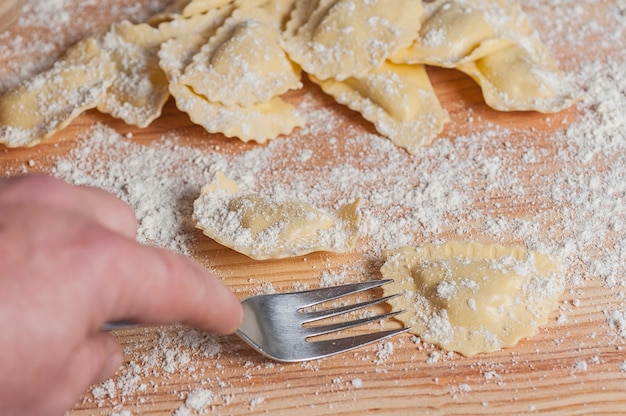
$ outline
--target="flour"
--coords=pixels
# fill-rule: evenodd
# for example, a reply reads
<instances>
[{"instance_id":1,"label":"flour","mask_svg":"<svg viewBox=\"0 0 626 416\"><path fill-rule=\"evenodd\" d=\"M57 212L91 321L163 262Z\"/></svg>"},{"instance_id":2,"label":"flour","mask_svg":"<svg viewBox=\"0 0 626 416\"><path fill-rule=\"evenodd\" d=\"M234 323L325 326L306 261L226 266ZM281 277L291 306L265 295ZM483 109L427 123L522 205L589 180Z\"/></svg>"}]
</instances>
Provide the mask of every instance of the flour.
<instances>
[{"instance_id":1,"label":"flour","mask_svg":"<svg viewBox=\"0 0 626 416\"><path fill-rule=\"evenodd\" d=\"M115 194L129 204L134 210L139 222L138 237L139 241L171 249L186 254L194 240L193 225L191 218L192 204L201 186L209 180L210 176L211 157L204 155L202 151L190 148L182 148L166 137L158 143L150 147L137 145L125 139L113 130L103 125L95 125L88 133L89 137L81 141L82 145L70 152L67 159L60 159L53 169L53 173L73 183L97 186ZM107 160L100 157L100 153L115 153L119 155L112 160ZM194 163L187 163L190 159Z\"/></svg>"},{"instance_id":2,"label":"flour","mask_svg":"<svg viewBox=\"0 0 626 416\"><path fill-rule=\"evenodd\" d=\"M210 390L204 389L198 388L200 389L195 389L189 393L185 401L185 405L189 408L197 411L201 411L207 408L215 399L215 394Z\"/></svg>"},{"instance_id":3,"label":"flour","mask_svg":"<svg viewBox=\"0 0 626 416\"><path fill-rule=\"evenodd\" d=\"M621 337L626 338L626 309L622 310L612 310L607 313L607 322Z\"/></svg>"}]
</instances>

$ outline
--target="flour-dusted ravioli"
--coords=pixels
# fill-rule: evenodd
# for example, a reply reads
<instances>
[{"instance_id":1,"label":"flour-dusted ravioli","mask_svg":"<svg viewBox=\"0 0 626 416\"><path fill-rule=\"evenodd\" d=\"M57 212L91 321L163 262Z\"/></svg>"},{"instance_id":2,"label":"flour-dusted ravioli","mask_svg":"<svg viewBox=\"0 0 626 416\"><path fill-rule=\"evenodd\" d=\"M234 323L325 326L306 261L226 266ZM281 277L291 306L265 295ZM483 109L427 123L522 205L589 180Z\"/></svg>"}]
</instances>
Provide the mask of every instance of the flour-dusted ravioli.
<instances>
[{"instance_id":1,"label":"flour-dusted ravioli","mask_svg":"<svg viewBox=\"0 0 626 416\"><path fill-rule=\"evenodd\" d=\"M290 133L293 129L304 125L304 121L293 106L278 97L274 97L268 102L245 107L237 105L226 106L220 103L213 103L194 93L188 86L174 82L170 87L170 92L175 98L177 107L188 114L191 120L211 133L221 133L228 137L235 137L245 142L252 141L263 143L276 137Z\"/></svg>"},{"instance_id":2,"label":"flour-dusted ravioli","mask_svg":"<svg viewBox=\"0 0 626 416\"><path fill-rule=\"evenodd\" d=\"M404 148L411 153L415 153L423 146L429 144L442 130L444 125L448 120L448 115L442 107L431 84L423 65L405 65L386 62L362 77L351 77L342 82L333 79L321 80L311 76L312 80L320 85L324 92L334 97L336 101L362 114L364 118L373 123L378 131L398 146Z\"/></svg>"},{"instance_id":3,"label":"flour-dusted ravioli","mask_svg":"<svg viewBox=\"0 0 626 416\"><path fill-rule=\"evenodd\" d=\"M180 21L188 18L200 16L212 11L223 8L225 6L233 6L233 0L173 0L167 7L160 12L150 17L147 22L151 25L157 26L164 22Z\"/></svg>"},{"instance_id":4,"label":"flour-dusted ravioli","mask_svg":"<svg viewBox=\"0 0 626 416\"><path fill-rule=\"evenodd\" d=\"M177 83L185 68L191 63L192 59L223 24L233 11L233 6L227 5L187 18L179 18L169 22L165 22L159 25L159 31L165 32L167 38L162 43L158 51L159 65L166 75L170 83Z\"/></svg>"},{"instance_id":5,"label":"flour-dusted ravioli","mask_svg":"<svg viewBox=\"0 0 626 416\"><path fill-rule=\"evenodd\" d=\"M186 7L194 0L173 0L163 9L159 12L149 17L146 23L147 23L153 26L158 26L159 24L177 19L181 17L184 9ZM224 0L229 1L231 0Z\"/></svg>"},{"instance_id":6,"label":"flour-dusted ravioli","mask_svg":"<svg viewBox=\"0 0 626 416\"><path fill-rule=\"evenodd\" d=\"M492 108L504 111L523 111L528 110L551 113L560 111L571 106L578 99L564 81L564 76L555 62L546 54L542 54L540 59L525 48L517 44L511 44L477 60L459 65L458 69L472 77L481 87L485 102Z\"/></svg>"},{"instance_id":7,"label":"flour-dusted ravioli","mask_svg":"<svg viewBox=\"0 0 626 416\"><path fill-rule=\"evenodd\" d=\"M166 75L170 83L170 90L172 84L178 84L180 76L193 57L208 40L207 34L193 33L168 40L162 44L158 53L159 59L159 65Z\"/></svg>"},{"instance_id":8,"label":"flour-dusted ravioli","mask_svg":"<svg viewBox=\"0 0 626 416\"><path fill-rule=\"evenodd\" d=\"M128 124L144 128L160 115L164 104L169 97L168 78L160 67L158 54L162 44L171 39L195 33L204 33L220 26L232 11L232 7L226 6L214 9L202 14L186 17L177 15L170 20L163 21L155 27L147 23L135 24L125 21L112 25L109 31L102 36L100 40L103 48L108 51L116 66L114 81L101 101L98 105L98 110L123 120Z\"/></svg>"},{"instance_id":9,"label":"flour-dusted ravioli","mask_svg":"<svg viewBox=\"0 0 626 416\"><path fill-rule=\"evenodd\" d=\"M221 27L234 10L234 5L226 1L222 0L224 4L204 12L187 16L185 15L174 15L171 19L161 22L156 26L156 30L159 34L161 43L165 42L171 39L191 34L204 34L208 36L214 33L217 28Z\"/></svg>"},{"instance_id":10,"label":"flour-dusted ravioli","mask_svg":"<svg viewBox=\"0 0 626 416\"><path fill-rule=\"evenodd\" d=\"M453 68L464 62L475 60L508 44L511 38L519 39L529 35L532 31L518 4L508 0L449 0L435 2L425 8L424 19L417 38L410 46L401 50L389 59L393 62L430 65Z\"/></svg>"},{"instance_id":11,"label":"flour-dusted ravioli","mask_svg":"<svg viewBox=\"0 0 626 416\"><path fill-rule=\"evenodd\" d=\"M295 108L278 97L273 98L266 102L245 107L240 105L233 105L227 106L221 103L209 101L205 96L198 94L189 86L181 83L180 79L185 69L214 32L210 31L203 34L192 34L172 39L162 45L159 54L160 59L159 64L168 76L169 82L169 90L176 102L177 107L188 114L192 122L201 126L210 133L221 133L228 137L236 137L245 142L252 140L262 144L266 141L291 132L294 128L304 126L304 121Z\"/></svg>"},{"instance_id":12,"label":"flour-dusted ravioli","mask_svg":"<svg viewBox=\"0 0 626 416\"><path fill-rule=\"evenodd\" d=\"M95 107L113 82L115 65L108 53L102 49L95 39L87 38L69 49L64 57L55 63L52 68L16 86L0 98L0 142L9 147L33 146L62 129L84 111Z\"/></svg>"},{"instance_id":13,"label":"flour-dusted ravioli","mask_svg":"<svg viewBox=\"0 0 626 416\"><path fill-rule=\"evenodd\" d=\"M421 2L412 0L306 0L297 3L285 32L284 46L291 58L307 72L321 79L333 78L341 81L351 77L359 77L381 65L386 58L410 44L417 35L420 25L422 10Z\"/></svg>"},{"instance_id":14,"label":"flour-dusted ravioli","mask_svg":"<svg viewBox=\"0 0 626 416\"><path fill-rule=\"evenodd\" d=\"M231 0L192 0L185 5L182 9L181 15L185 17L196 16L231 4L234 2Z\"/></svg>"},{"instance_id":15,"label":"flour-dusted ravioli","mask_svg":"<svg viewBox=\"0 0 626 416\"><path fill-rule=\"evenodd\" d=\"M107 51L116 65L114 78L106 93L98 103L98 110L123 120L125 123L143 128L148 126L152 121L160 116L164 104L169 96L167 78L158 65L158 59L157 55L161 40L157 31L150 33L152 28L147 25L135 25L127 21L123 21L112 25L110 29L100 40L103 49Z\"/></svg>"},{"instance_id":16,"label":"flour-dusted ravioli","mask_svg":"<svg viewBox=\"0 0 626 416\"><path fill-rule=\"evenodd\" d=\"M280 33L269 22L251 17L264 13L260 10L249 8L237 10L193 58L192 62L188 65L179 81L188 86L197 94L206 97L209 102L221 103L227 106L234 105L248 106L267 102L274 97L281 95L291 89L302 88L299 71L290 61L280 45Z\"/></svg>"},{"instance_id":17,"label":"flour-dusted ravioli","mask_svg":"<svg viewBox=\"0 0 626 416\"><path fill-rule=\"evenodd\" d=\"M163 44L160 53L160 65L168 75L170 80L169 89L179 109L187 113L192 121L212 133L221 133L228 137L236 137L245 142L252 140L261 143L292 131L294 128L304 126L304 121L297 112L295 108L278 97L274 97L268 102L245 107L237 105L226 106L220 103L214 103L209 101L203 96L196 94L190 87L179 82L178 79L186 64L207 40L202 35L196 34L173 39Z\"/></svg>"},{"instance_id":18,"label":"flour-dusted ravioli","mask_svg":"<svg viewBox=\"0 0 626 416\"><path fill-rule=\"evenodd\" d=\"M241 9L250 7L256 9L257 13L261 12L266 13L275 24L275 27L281 32L283 31L297 0L234 0L237 7Z\"/></svg>"},{"instance_id":19,"label":"flour-dusted ravioli","mask_svg":"<svg viewBox=\"0 0 626 416\"><path fill-rule=\"evenodd\" d=\"M394 308L408 310L398 318L411 328L410 332L420 336L423 341L441 346L444 350L455 351L467 356L513 346L522 338L532 336L540 326L547 323L549 314L557 307L558 299L564 290L564 280L559 262L548 256L516 246L508 247L494 244L462 243L451 242L439 245L428 244L418 248L409 247L385 252L386 260L381 269L383 278L391 278L396 281L384 287L385 294L398 293L404 294L390 301Z\"/></svg>"},{"instance_id":20,"label":"flour-dusted ravioli","mask_svg":"<svg viewBox=\"0 0 626 416\"><path fill-rule=\"evenodd\" d=\"M213 181L202 189L200 197L194 202L194 217L198 228L202 229L204 234L221 244L257 260L276 258L293 257L317 251L346 252L354 247L359 232L360 214L358 207L360 203L359 199L334 211L329 211L318 208L304 201L278 198L274 196L241 191L237 183L218 171Z\"/></svg>"},{"instance_id":21,"label":"flour-dusted ravioli","mask_svg":"<svg viewBox=\"0 0 626 416\"><path fill-rule=\"evenodd\" d=\"M394 62L417 64L426 64L458 69L468 74L480 85L487 105L500 111L522 111L531 110L549 113L560 111L572 105L576 98L565 81L564 75L550 56L518 4L509 0L449 0L436 3L425 11L426 16L418 37L411 46L389 58Z\"/></svg>"}]
</instances>

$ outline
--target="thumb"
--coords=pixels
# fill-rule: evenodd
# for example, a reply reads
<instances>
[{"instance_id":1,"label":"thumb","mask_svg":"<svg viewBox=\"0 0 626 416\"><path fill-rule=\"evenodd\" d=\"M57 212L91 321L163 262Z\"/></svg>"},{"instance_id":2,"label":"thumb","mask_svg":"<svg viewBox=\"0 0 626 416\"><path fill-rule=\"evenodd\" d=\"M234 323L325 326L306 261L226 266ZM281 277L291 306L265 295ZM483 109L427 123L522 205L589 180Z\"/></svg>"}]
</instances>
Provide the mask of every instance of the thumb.
<instances>
[{"instance_id":1,"label":"thumb","mask_svg":"<svg viewBox=\"0 0 626 416\"><path fill-rule=\"evenodd\" d=\"M90 386L104 381L113 375L120 367L123 363L124 358L120 344L112 334L103 332L98 332L88 337L79 347L75 352L71 360L67 365L65 374L69 390L75 390L67 392L73 401L69 405L73 405L80 395L87 391Z\"/></svg>"},{"instance_id":2,"label":"thumb","mask_svg":"<svg viewBox=\"0 0 626 416\"><path fill-rule=\"evenodd\" d=\"M69 365L68 372L73 372L74 379L83 383L85 389L91 385L102 382L113 375L123 363L123 355L120 344L112 334L103 332L99 332L89 336L77 351L72 361Z\"/></svg>"},{"instance_id":3,"label":"thumb","mask_svg":"<svg viewBox=\"0 0 626 416\"><path fill-rule=\"evenodd\" d=\"M73 407L82 394L86 392L91 385L101 382L113 375L123 362L123 355L120 344L112 334L100 332L89 336L75 351L71 358L66 364L63 379L58 381L56 391L50 396L54 397L53 403L49 403L50 408L67 410Z\"/></svg>"}]
</instances>

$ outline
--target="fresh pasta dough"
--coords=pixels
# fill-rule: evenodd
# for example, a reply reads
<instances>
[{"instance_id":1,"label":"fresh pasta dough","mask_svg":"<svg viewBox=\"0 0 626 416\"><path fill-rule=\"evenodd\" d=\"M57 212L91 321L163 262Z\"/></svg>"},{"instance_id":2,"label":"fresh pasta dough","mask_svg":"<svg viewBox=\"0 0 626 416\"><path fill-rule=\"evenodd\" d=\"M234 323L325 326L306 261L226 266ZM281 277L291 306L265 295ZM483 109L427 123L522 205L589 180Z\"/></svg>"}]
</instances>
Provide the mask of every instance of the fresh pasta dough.
<instances>
[{"instance_id":1,"label":"fresh pasta dough","mask_svg":"<svg viewBox=\"0 0 626 416\"><path fill-rule=\"evenodd\" d=\"M237 183L218 171L213 181L202 189L201 194L194 204L194 217L198 228L202 229L204 234L221 244L257 260L300 256L315 251L346 252L353 248L358 237L360 220L359 199L334 211L320 209L306 202L298 200L282 200L274 196L242 192Z\"/></svg>"},{"instance_id":2,"label":"fresh pasta dough","mask_svg":"<svg viewBox=\"0 0 626 416\"><path fill-rule=\"evenodd\" d=\"M421 147L430 143L442 130L449 118L446 112L441 106L423 65L406 65L387 62L360 78L349 78L342 82L334 79L320 80L312 76L310 78L321 86L324 92L334 97L336 101L362 114L365 119L373 123L379 132L389 138L396 145L405 149L411 153L416 153Z\"/></svg>"},{"instance_id":3,"label":"fresh pasta dough","mask_svg":"<svg viewBox=\"0 0 626 416\"><path fill-rule=\"evenodd\" d=\"M10 147L33 146L61 130L85 110L95 108L113 82L115 70L115 64L108 53L101 48L99 43L94 38L87 38L69 49L65 56L55 63L52 68L18 85L0 98L0 142Z\"/></svg>"},{"instance_id":4,"label":"fresh pasta dough","mask_svg":"<svg viewBox=\"0 0 626 416\"><path fill-rule=\"evenodd\" d=\"M378 67L391 55L411 43L419 28L422 10L421 2L412 0L308 0L297 3L285 34L284 47L291 57L295 61L308 73L322 80L332 78L342 81L350 77L359 77Z\"/></svg>"},{"instance_id":5,"label":"fresh pasta dough","mask_svg":"<svg viewBox=\"0 0 626 416\"><path fill-rule=\"evenodd\" d=\"M413 44L389 58L395 63L424 64L458 69L473 78L481 87L485 101L492 108L503 111L538 111L548 113L558 112L572 105L576 98L566 84L564 75L550 56L518 4L508 0L447 0L434 3L427 10L424 22Z\"/></svg>"},{"instance_id":6,"label":"fresh pasta dough","mask_svg":"<svg viewBox=\"0 0 626 416\"><path fill-rule=\"evenodd\" d=\"M298 0L235 0L236 7L240 9L246 8L250 8L255 11L256 16L260 16L272 23L275 28L282 33L294 7Z\"/></svg>"},{"instance_id":7,"label":"fresh pasta dough","mask_svg":"<svg viewBox=\"0 0 626 416\"><path fill-rule=\"evenodd\" d=\"M432 2L425 8L424 19L417 37L410 46L401 50L389 58L394 62L417 64L425 64L449 68L454 68L463 63L478 59L501 47L513 39L520 39L533 33L518 4L507 0L445 0Z\"/></svg>"},{"instance_id":8,"label":"fresh pasta dough","mask_svg":"<svg viewBox=\"0 0 626 416\"><path fill-rule=\"evenodd\" d=\"M277 43L264 46L270 50L269 66L274 68L274 74L279 73L274 84L267 76L272 71L265 71L262 60L248 62L241 58L242 50L250 48L247 41L258 42L254 32L249 32L250 27L260 28L261 34L273 38L275 30L266 22L246 19L252 11L236 14L226 23L232 9L214 16L213 24L201 33L190 34L173 38L162 44L159 54L159 65L169 79L169 91L174 98L179 109L187 113L192 121L212 133L221 133L228 137L236 137L243 141L254 141L261 143L286 133L305 124L294 107L280 98L279 94L291 87L300 88L299 74L287 59ZM214 45L222 45L230 41L235 51L221 51L221 56L214 60L212 65L207 65L216 49ZM233 28L247 32L233 38ZM232 64L240 67L238 71L230 71ZM282 65L272 61L283 57ZM257 66L257 72L250 71ZM226 76L229 80L219 79ZM232 60L240 61L233 64Z\"/></svg>"},{"instance_id":9,"label":"fresh pasta dough","mask_svg":"<svg viewBox=\"0 0 626 416\"><path fill-rule=\"evenodd\" d=\"M563 75L553 60L546 53L539 59L522 46L513 43L487 55L478 60L461 64L457 68L472 77L481 87L485 102L492 108L504 111L535 111L547 113L553 113L569 107L578 99L563 84Z\"/></svg>"},{"instance_id":10,"label":"fresh pasta dough","mask_svg":"<svg viewBox=\"0 0 626 416\"><path fill-rule=\"evenodd\" d=\"M245 106L235 104L228 106L218 103L209 101L206 97L196 93L190 86L184 84L179 80L185 68L206 40L205 35L194 34L172 39L163 45L159 54L160 60L159 64L169 78L169 91L176 101L177 107L188 114L191 120L209 132L221 133L228 137L236 137L243 141L254 141L261 143L283 134L287 134L295 128L304 125L304 121L298 114L293 106L287 103L279 97L273 97L267 102Z\"/></svg>"},{"instance_id":11,"label":"fresh pasta dough","mask_svg":"<svg viewBox=\"0 0 626 416\"><path fill-rule=\"evenodd\" d=\"M197 94L206 97L208 101L225 105L240 105L244 107L265 102L286 92L291 89L298 89L302 87L299 70L288 59L279 42L280 33L268 23L244 16L229 19L193 58L192 62L184 70L179 82L188 86Z\"/></svg>"},{"instance_id":12,"label":"fresh pasta dough","mask_svg":"<svg viewBox=\"0 0 626 416\"><path fill-rule=\"evenodd\" d=\"M182 84L170 84L170 93L175 97L177 107L188 114L191 120L211 133L220 133L228 137L235 137L244 142L252 141L263 143L278 136L290 133L293 129L304 125L304 121L293 106L278 97L274 97L270 101L245 107L237 105L225 106L219 103L214 103L197 94L190 88Z\"/></svg>"},{"instance_id":13,"label":"fresh pasta dough","mask_svg":"<svg viewBox=\"0 0 626 416\"><path fill-rule=\"evenodd\" d=\"M103 49L107 51L115 65L112 83L99 101L97 107L100 112L109 114L123 120L126 124L133 125L143 128L148 126L151 122L160 116L163 106L169 97L167 77L158 67L158 51L161 41L158 31L146 25L135 25L128 22L122 22L114 25L100 40Z\"/></svg>"},{"instance_id":14,"label":"fresh pasta dough","mask_svg":"<svg viewBox=\"0 0 626 416\"><path fill-rule=\"evenodd\" d=\"M397 318L411 327L410 331L426 342L435 344L446 350L455 351L467 356L513 346L522 338L532 336L540 326L547 323L549 314L557 307L558 298L564 292L564 279L561 273L559 262L548 256L519 247L508 247L494 244L464 243L451 242L438 245L428 244L418 248L409 247L385 252L386 260L381 269L383 278L392 278L395 282L384 286L385 294L403 293L390 301L395 310L408 310Z\"/></svg>"}]
</instances>

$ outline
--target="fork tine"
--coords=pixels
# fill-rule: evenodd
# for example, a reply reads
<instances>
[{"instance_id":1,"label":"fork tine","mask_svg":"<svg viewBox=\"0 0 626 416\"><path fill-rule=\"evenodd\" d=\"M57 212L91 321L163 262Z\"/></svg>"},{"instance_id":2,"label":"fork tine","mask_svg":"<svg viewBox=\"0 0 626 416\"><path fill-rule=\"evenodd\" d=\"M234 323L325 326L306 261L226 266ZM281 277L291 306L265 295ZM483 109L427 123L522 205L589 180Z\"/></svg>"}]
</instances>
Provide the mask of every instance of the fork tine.
<instances>
[{"instance_id":1,"label":"fork tine","mask_svg":"<svg viewBox=\"0 0 626 416\"><path fill-rule=\"evenodd\" d=\"M303 323L313 322L318 320L335 316L354 311L384 302L400 295L400 293L378 298L360 303L343 306L330 309L318 310L320 311L306 312L302 313L302 319Z\"/></svg>"},{"instance_id":2,"label":"fork tine","mask_svg":"<svg viewBox=\"0 0 626 416\"><path fill-rule=\"evenodd\" d=\"M388 279L382 280L364 282L310 290L301 292L294 294L301 303L298 307L300 308L304 308L352 294L375 288L391 282L393 279Z\"/></svg>"},{"instance_id":3,"label":"fork tine","mask_svg":"<svg viewBox=\"0 0 626 416\"><path fill-rule=\"evenodd\" d=\"M352 350L390 337L400 333L408 331L410 327L402 328L371 333L337 339L312 342L309 342L312 359L317 359Z\"/></svg>"},{"instance_id":4,"label":"fork tine","mask_svg":"<svg viewBox=\"0 0 626 416\"><path fill-rule=\"evenodd\" d=\"M351 328L395 316L401 313L405 312L405 310L401 310L374 316L343 322L332 324L316 326L304 328L304 332L308 338L309 337L326 334L342 330Z\"/></svg>"}]
</instances>

